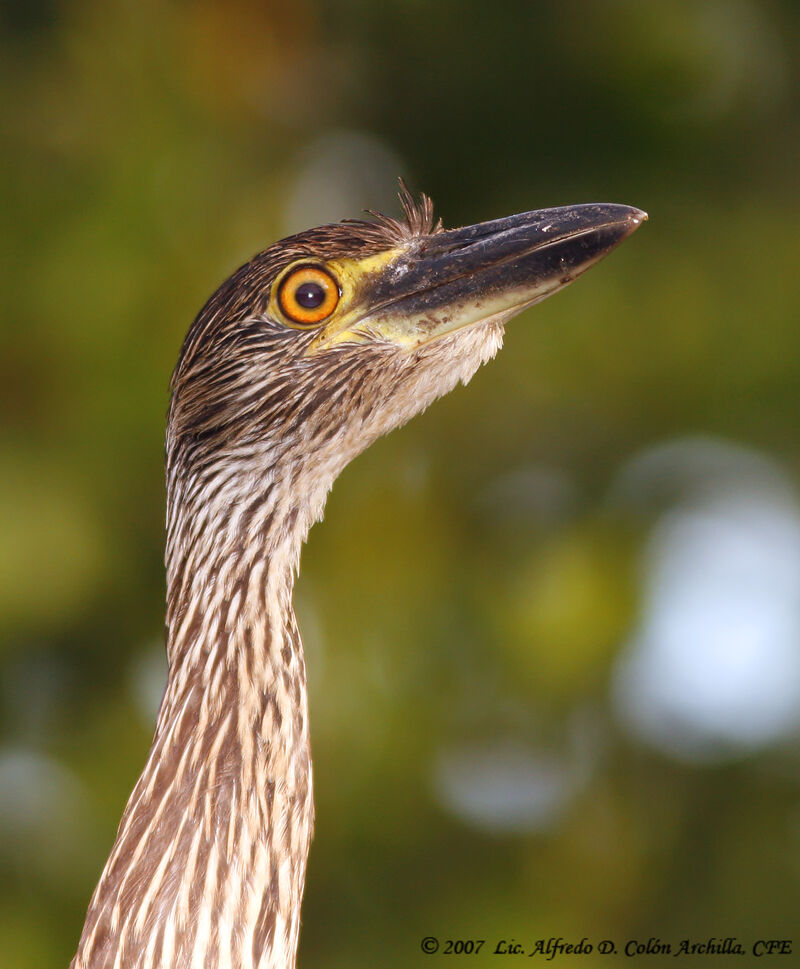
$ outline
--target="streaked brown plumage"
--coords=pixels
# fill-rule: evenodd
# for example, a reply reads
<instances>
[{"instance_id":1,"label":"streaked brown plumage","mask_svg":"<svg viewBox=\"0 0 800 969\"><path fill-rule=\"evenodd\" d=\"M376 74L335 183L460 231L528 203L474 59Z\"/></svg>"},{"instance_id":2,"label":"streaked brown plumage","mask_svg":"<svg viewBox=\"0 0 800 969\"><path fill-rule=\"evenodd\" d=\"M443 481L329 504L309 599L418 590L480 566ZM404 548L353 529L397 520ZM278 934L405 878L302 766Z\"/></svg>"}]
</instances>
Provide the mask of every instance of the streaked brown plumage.
<instances>
[{"instance_id":1,"label":"streaked brown plumage","mask_svg":"<svg viewBox=\"0 0 800 969\"><path fill-rule=\"evenodd\" d=\"M587 206L548 210L446 233L435 224L429 199L415 203L403 188L404 221L386 218L324 226L272 245L232 275L210 299L189 330L174 374L167 437L167 642L169 677L147 763L125 810L112 851L90 904L73 969L294 969L313 810L305 663L292 605L292 589L303 541L339 471L377 437L404 422L473 373L499 349L507 318L571 281L635 229L645 215L623 206ZM320 266L337 281L339 304L317 327L299 330L276 306L276 286L296 263Z\"/></svg>"}]
</instances>

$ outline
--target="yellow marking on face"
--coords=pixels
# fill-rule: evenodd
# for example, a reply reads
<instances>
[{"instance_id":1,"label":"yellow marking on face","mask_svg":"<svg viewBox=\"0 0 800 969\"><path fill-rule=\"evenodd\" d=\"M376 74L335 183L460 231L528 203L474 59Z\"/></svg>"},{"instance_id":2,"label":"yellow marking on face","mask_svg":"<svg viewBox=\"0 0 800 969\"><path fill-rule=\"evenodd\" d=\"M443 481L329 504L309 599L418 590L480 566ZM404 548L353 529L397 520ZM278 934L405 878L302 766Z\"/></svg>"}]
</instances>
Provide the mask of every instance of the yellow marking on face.
<instances>
[{"instance_id":1,"label":"yellow marking on face","mask_svg":"<svg viewBox=\"0 0 800 969\"><path fill-rule=\"evenodd\" d=\"M395 260L405 252L405 247L401 246L360 259L338 259L319 264L337 280L341 297L335 309L319 328L317 335L307 350L308 355L344 342L363 342L364 336L356 326L367 310L361 297L364 292L368 290L370 281L380 275Z\"/></svg>"}]
</instances>

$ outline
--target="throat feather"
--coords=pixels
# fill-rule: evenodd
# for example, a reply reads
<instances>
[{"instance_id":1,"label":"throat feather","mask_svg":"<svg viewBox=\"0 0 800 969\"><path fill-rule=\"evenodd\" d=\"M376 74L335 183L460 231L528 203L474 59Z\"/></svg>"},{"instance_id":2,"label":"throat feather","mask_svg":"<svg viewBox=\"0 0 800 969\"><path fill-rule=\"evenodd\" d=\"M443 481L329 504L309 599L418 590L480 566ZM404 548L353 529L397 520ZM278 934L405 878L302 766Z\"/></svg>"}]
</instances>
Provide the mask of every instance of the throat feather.
<instances>
[{"instance_id":1,"label":"throat feather","mask_svg":"<svg viewBox=\"0 0 800 969\"><path fill-rule=\"evenodd\" d=\"M307 856L313 827L313 811L305 662L291 603L293 570L262 561L187 582L183 591L203 591L204 612L196 603L174 603L173 615L183 617L179 628L169 630L170 673L149 757L124 813L113 849L92 900L73 969L142 969L146 967L292 969L295 961Z\"/></svg>"}]
</instances>

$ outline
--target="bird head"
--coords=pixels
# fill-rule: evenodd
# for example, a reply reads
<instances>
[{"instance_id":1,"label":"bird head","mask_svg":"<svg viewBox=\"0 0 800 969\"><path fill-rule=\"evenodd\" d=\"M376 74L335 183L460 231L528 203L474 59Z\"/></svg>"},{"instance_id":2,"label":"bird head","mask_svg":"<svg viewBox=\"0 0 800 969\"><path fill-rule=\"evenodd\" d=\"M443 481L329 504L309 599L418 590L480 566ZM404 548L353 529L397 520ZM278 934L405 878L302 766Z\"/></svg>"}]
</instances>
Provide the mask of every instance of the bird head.
<instances>
[{"instance_id":1,"label":"bird head","mask_svg":"<svg viewBox=\"0 0 800 969\"><path fill-rule=\"evenodd\" d=\"M401 424L470 376L501 347L504 327L509 318L560 289L600 260L647 217L637 209L607 203L539 210L449 231L434 221L432 204L426 196L414 201L401 182L402 221L375 214L373 221L348 221L316 228L273 244L233 274L208 301L189 330L173 379L168 441L168 467L171 478L193 481L194 491L212 493L211 480L236 474L250 491L282 480L295 496L309 495L309 523L320 514L325 494L342 467L380 435Z\"/></svg>"}]
</instances>

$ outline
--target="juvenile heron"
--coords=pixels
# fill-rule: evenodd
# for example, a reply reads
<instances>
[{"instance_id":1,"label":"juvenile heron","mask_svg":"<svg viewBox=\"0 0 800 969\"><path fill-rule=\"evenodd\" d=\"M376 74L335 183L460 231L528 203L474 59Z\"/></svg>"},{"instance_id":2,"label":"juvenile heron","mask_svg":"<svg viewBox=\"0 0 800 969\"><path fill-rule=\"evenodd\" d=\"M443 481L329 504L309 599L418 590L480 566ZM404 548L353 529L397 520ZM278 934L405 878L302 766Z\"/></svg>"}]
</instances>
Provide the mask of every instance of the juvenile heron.
<instances>
[{"instance_id":1,"label":"juvenile heron","mask_svg":"<svg viewBox=\"0 0 800 969\"><path fill-rule=\"evenodd\" d=\"M611 250L646 219L644 212L622 205L592 204L535 211L447 232L434 223L430 199L413 200L402 185L403 221L383 216L319 227L273 244L233 274L208 301L188 331L173 378L167 435L167 644L169 675L148 760L125 809L110 856L94 893L72 969L294 969L303 889L314 816L304 655L291 602L301 546L312 523L321 517L327 493L344 465L374 441L474 374L500 348L505 324L512 316L568 284Z\"/></svg>"}]
</instances>

